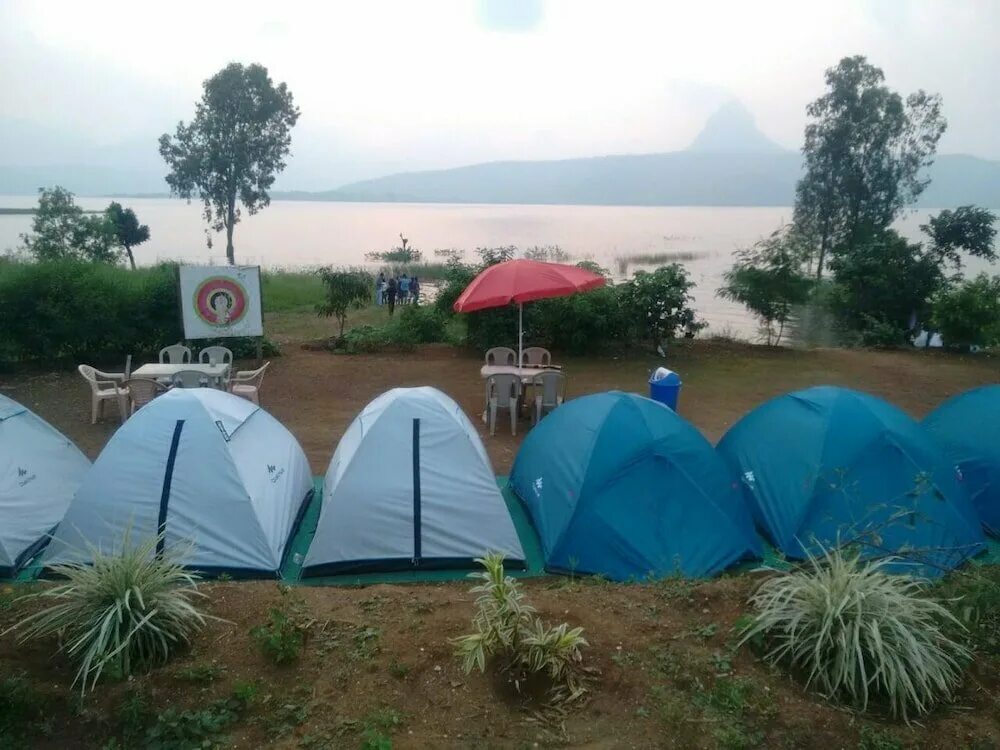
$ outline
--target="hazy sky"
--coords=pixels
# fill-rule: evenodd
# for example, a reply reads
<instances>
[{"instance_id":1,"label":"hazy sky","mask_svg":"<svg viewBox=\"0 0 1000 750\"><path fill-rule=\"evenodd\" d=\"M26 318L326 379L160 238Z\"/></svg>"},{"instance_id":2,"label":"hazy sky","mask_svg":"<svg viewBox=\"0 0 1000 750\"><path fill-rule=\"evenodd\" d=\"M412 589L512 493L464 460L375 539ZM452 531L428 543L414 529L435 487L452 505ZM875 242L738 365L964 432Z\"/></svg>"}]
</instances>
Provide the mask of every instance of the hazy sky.
<instances>
[{"instance_id":1,"label":"hazy sky","mask_svg":"<svg viewBox=\"0 0 1000 750\"><path fill-rule=\"evenodd\" d=\"M543 158L671 150L685 147L714 109L733 97L743 102L769 137L788 148L799 148L806 104L823 91L822 71L847 54L864 54L885 70L889 84L904 93L920 88L942 94L949 128L938 149L1000 159L1000 0L743 1L515 0L357 0L338 2L173 0L169 3L0 0L0 122L8 121L8 142L0 145L0 160L27 163L65 158L55 142L97 145L156 164L156 136L190 117L203 80L230 61L264 63L276 80L287 82L303 113L293 138L294 158L278 187L317 189L387 172L500 159Z\"/></svg>"}]
</instances>

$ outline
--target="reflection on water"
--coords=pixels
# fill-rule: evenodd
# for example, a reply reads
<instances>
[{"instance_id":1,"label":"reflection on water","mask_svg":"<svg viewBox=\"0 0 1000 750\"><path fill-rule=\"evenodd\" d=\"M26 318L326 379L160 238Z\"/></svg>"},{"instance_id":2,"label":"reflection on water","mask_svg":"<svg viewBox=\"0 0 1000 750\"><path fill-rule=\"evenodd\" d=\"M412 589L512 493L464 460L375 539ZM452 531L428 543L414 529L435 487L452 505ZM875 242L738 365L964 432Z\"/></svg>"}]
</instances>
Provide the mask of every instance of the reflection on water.
<instances>
[{"instance_id":1,"label":"reflection on water","mask_svg":"<svg viewBox=\"0 0 1000 750\"><path fill-rule=\"evenodd\" d=\"M434 249L456 248L464 250L466 259L473 259L475 248L514 245L523 250L535 246L558 246L575 260L592 260L622 279L640 268L648 270L667 262L683 262L696 286L693 293L698 314L710 324L707 333L725 333L744 338L757 338L757 325L741 306L714 296L734 251L767 235L792 218L792 208L556 206L342 203L277 201L257 215L244 218L235 231L236 262L273 268L330 265L366 265L365 253L398 245L400 231L424 254L424 261L435 261ZM200 204L168 199L125 199L120 202L135 209L141 221L150 226L151 240L135 249L137 263L148 264L165 258L200 263L225 263L225 239L216 234L214 246L207 249ZM18 234L30 230L31 216L0 216L0 251L19 245ZM898 226L903 233L916 239L929 211L910 213ZM1 207L35 206L35 196L2 196ZM105 208L110 198L78 198L83 208Z\"/></svg>"}]
</instances>

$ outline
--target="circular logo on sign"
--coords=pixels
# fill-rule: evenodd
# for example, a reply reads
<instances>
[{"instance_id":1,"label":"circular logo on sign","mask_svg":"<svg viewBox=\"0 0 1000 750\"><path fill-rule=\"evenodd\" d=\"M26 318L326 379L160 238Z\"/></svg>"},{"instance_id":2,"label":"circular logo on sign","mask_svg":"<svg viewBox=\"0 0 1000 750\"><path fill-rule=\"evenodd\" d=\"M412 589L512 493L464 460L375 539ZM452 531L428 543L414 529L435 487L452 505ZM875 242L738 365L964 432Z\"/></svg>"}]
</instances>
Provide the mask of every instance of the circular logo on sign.
<instances>
[{"instance_id":1,"label":"circular logo on sign","mask_svg":"<svg viewBox=\"0 0 1000 750\"><path fill-rule=\"evenodd\" d=\"M200 319L212 326L221 327L233 325L242 319L247 309L247 292L241 284L230 277L217 276L206 279L196 288L194 298L195 310Z\"/></svg>"}]
</instances>

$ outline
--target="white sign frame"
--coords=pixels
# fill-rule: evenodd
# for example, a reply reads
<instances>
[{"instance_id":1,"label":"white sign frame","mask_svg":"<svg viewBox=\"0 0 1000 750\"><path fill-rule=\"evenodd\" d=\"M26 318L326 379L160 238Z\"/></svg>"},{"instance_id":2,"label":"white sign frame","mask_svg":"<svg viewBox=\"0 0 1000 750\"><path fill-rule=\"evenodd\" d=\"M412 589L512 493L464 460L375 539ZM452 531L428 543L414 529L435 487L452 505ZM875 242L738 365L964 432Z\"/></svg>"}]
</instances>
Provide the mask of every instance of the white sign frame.
<instances>
[{"instance_id":1,"label":"white sign frame","mask_svg":"<svg viewBox=\"0 0 1000 750\"><path fill-rule=\"evenodd\" d=\"M189 340L240 337L260 337L264 336L262 294L259 266L204 266L180 265L178 271L178 282L182 320L185 339ZM238 317L232 321L227 320L234 310Z\"/></svg>"}]
</instances>

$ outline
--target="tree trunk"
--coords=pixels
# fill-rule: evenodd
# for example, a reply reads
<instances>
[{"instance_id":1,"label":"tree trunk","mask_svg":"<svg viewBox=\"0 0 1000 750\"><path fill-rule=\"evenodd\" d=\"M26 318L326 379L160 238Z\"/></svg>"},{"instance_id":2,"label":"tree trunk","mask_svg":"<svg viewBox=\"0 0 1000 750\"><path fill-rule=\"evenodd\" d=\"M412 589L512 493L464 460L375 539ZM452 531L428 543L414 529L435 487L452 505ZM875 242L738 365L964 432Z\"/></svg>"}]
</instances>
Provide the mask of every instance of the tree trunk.
<instances>
[{"instance_id":1,"label":"tree trunk","mask_svg":"<svg viewBox=\"0 0 1000 750\"><path fill-rule=\"evenodd\" d=\"M132 270L136 270L136 266L133 254L130 246L124 244L124 248L127 254Z\"/></svg>"},{"instance_id":2,"label":"tree trunk","mask_svg":"<svg viewBox=\"0 0 1000 750\"><path fill-rule=\"evenodd\" d=\"M235 223L235 201L229 202L226 225L227 237L227 245L226 250L227 256L227 260L230 265L235 265L233 238L234 227Z\"/></svg>"}]
</instances>

